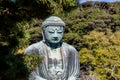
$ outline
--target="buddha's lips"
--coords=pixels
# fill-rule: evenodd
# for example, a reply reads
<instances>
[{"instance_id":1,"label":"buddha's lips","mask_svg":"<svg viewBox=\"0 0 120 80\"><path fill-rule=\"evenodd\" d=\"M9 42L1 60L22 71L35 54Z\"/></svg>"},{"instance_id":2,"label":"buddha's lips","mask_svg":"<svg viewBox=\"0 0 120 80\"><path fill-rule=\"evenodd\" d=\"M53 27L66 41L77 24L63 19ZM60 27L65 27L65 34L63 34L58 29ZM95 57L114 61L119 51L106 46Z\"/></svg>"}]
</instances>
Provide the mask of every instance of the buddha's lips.
<instances>
[{"instance_id":1,"label":"buddha's lips","mask_svg":"<svg viewBox=\"0 0 120 80\"><path fill-rule=\"evenodd\" d=\"M54 41L58 41L60 39L56 38L51 39Z\"/></svg>"}]
</instances>

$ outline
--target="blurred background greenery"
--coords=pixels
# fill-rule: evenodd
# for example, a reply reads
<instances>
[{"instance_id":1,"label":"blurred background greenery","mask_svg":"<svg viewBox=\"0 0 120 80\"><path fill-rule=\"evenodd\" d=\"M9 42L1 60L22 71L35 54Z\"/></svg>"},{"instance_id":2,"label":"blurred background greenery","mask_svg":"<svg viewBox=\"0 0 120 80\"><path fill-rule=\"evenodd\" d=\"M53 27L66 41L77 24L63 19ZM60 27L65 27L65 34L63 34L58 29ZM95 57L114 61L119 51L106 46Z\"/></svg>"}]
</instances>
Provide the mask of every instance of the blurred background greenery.
<instances>
[{"instance_id":1,"label":"blurred background greenery","mask_svg":"<svg viewBox=\"0 0 120 80\"><path fill-rule=\"evenodd\" d=\"M31 44L39 41L42 40L41 29L41 24L43 20L49 16L54 15L61 17L65 22L66 24L66 28L63 40L64 41L74 46L78 51L78 56L79 54L81 69L80 67L81 76L81 80L89 80L87 79L96 80L119 80L120 78L120 2L100 2L96 1L96 2L89 1L84 3L79 4L78 5L76 0L16 0L16 2L15 3L10 0L0 0L0 66L0 80L27 80L29 72L33 69L41 62L41 58L39 56L32 54L34 55L23 55L25 48ZM34 62L33 63L27 64L25 64L30 62Z\"/></svg>"}]
</instances>

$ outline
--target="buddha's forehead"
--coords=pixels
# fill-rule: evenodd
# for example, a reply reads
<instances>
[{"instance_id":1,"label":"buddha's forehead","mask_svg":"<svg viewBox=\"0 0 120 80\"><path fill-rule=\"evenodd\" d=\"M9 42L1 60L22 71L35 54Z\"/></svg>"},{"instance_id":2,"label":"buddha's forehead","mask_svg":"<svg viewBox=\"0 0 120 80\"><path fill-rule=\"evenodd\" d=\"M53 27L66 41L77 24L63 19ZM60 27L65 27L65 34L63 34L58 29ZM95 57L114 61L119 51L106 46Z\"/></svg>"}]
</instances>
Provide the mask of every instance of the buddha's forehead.
<instances>
[{"instance_id":1,"label":"buddha's forehead","mask_svg":"<svg viewBox=\"0 0 120 80\"><path fill-rule=\"evenodd\" d=\"M54 25L50 26L52 25L48 26L47 25L46 30L63 30L63 26L59 26L58 25L54 26L56 25L52 26Z\"/></svg>"}]
</instances>

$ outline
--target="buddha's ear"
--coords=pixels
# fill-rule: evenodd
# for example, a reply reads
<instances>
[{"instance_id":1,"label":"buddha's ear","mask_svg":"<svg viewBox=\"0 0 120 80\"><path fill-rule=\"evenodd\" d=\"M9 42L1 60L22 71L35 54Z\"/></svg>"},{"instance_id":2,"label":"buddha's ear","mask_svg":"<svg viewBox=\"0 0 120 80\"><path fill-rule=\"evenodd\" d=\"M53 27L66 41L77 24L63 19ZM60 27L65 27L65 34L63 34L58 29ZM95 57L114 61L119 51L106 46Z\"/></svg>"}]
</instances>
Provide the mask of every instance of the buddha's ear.
<instances>
[{"instance_id":1,"label":"buddha's ear","mask_svg":"<svg viewBox=\"0 0 120 80\"><path fill-rule=\"evenodd\" d=\"M65 32L65 26L63 26L63 32Z\"/></svg>"},{"instance_id":2,"label":"buddha's ear","mask_svg":"<svg viewBox=\"0 0 120 80\"><path fill-rule=\"evenodd\" d=\"M45 37L44 32L46 31L42 30L43 41L45 42Z\"/></svg>"},{"instance_id":3,"label":"buddha's ear","mask_svg":"<svg viewBox=\"0 0 120 80\"><path fill-rule=\"evenodd\" d=\"M49 26L46 26L42 27L42 30L45 31L45 29Z\"/></svg>"},{"instance_id":4,"label":"buddha's ear","mask_svg":"<svg viewBox=\"0 0 120 80\"><path fill-rule=\"evenodd\" d=\"M59 26L63 28L63 33L65 30L65 26Z\"/></svg>"}]
</instances>

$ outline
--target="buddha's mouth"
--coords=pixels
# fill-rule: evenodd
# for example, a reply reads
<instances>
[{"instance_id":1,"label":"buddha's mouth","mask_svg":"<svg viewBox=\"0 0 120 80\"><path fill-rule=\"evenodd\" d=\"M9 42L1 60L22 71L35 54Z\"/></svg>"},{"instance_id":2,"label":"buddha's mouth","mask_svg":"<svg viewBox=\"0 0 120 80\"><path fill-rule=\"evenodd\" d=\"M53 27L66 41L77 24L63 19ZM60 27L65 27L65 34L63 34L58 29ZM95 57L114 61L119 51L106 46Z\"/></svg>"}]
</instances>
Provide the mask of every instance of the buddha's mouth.
<instances>
[{"instance_id":1,"label":"buddha's mouth","mask_svg":"<svg viewBox=\"0 0 120 80\"><path fill-rule=\"evenodd\" d=\"M55 41L59 41L59 38L54 38L51 40Z\"/></svg>"}]
</instances>

